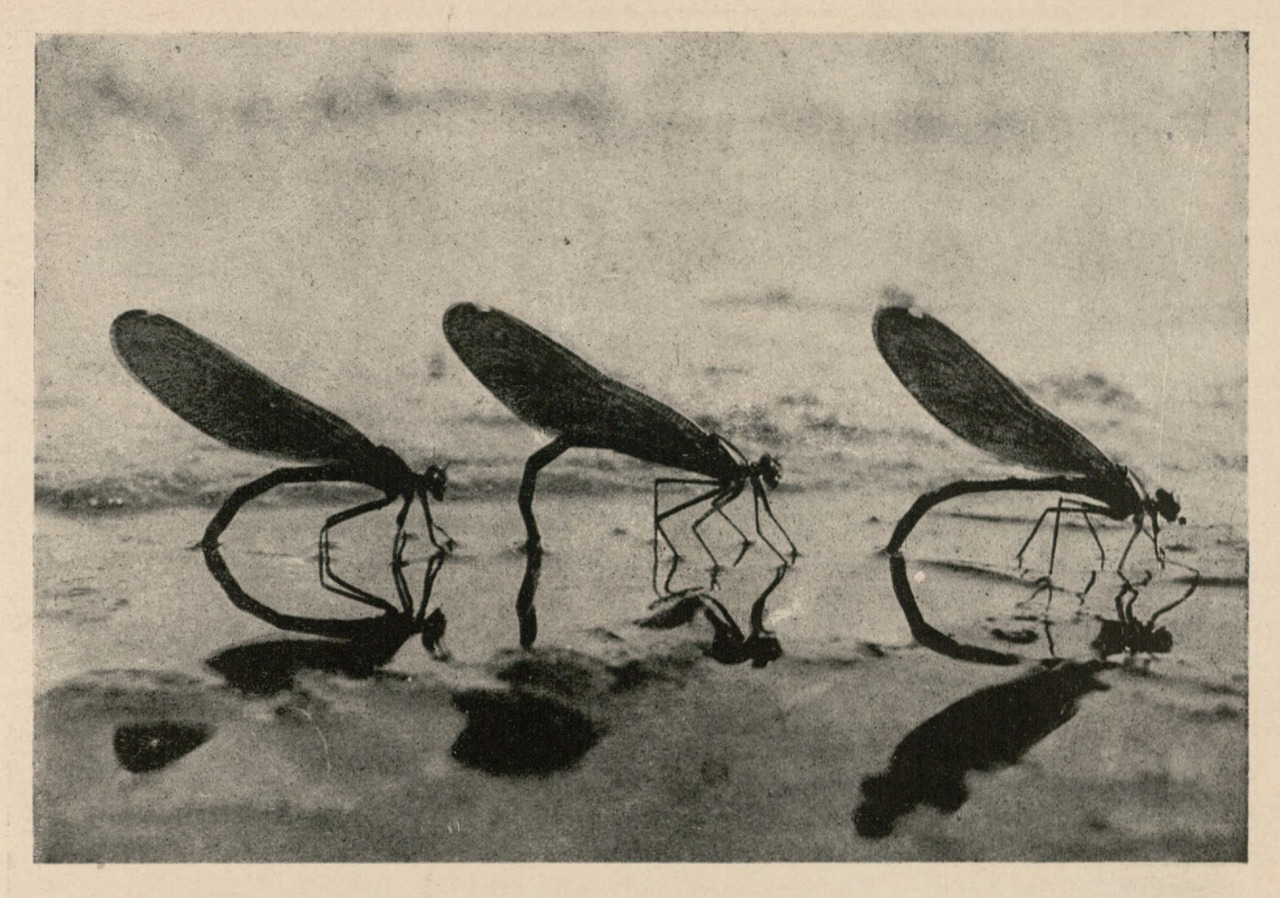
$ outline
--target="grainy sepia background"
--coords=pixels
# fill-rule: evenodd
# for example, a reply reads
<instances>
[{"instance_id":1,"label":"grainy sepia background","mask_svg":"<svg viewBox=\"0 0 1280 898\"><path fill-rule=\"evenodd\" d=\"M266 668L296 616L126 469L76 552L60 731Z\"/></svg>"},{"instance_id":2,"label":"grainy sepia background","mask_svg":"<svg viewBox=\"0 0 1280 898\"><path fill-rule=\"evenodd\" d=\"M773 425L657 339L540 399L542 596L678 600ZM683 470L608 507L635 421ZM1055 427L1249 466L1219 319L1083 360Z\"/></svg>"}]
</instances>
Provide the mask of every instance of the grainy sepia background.
<instances>
[{"instance_id":1,"label":"grainy sepia background","mask_svg":"<svg viewBox=\"0 0 1280 898\"><path fill-rule=\"evenodd\" d=\"M36 193L36 694L64 698L67 682L90 682L104 670L201 676L201 660L229 642L267 634L235 613L184 546L197 538L211 498L271 466L219 447L178 420L126 377L104 335L113 316L135 306L163 310L356 424L418 465L448 459L453 486L438 512L467 547L445 597L458 662L483 668L513 637L518 530L511 501L522 462L540 442L469 378L439 335L439 317L450 302L491 303L521 316L607 370L785 465L784 488L774 500L806 555L770 603L793 668L731 669L682 683L682 722L723 713L729 762L695 760L693 784L667 781L660 766L642 773L652 807L514 846L533 827L489 818L502 844L444 851L370 841L350 858L836 859L878 856L850 833L860 778L886 767L895 742L933 710L1009 676L929 659L903 678L865 658L865 645L906 645L882 560L872 555L914 494L959 476L1002 470L934 424L891 377L869 339L870 316L888 288L911 294L1121 462L1176 491L1192 521L1176 539L1219 580L1172 619L1183 694L1174 704L1192 722L1232 712L1234 698L1201 707L1198 689L1237 695L1243 708L1246 553L1248 54L1240 34L1025 36L48 37L39 44ZM1081 711L1072 741L970 799L969 817L920 812L894 857L1133 857L1243 851L1243 719L1219 733L1214 771L1168 747L1107 743L1111 767L1089 762L1098 735L1153 701L1124 678ZM544 533L557 551L542 601L543 645L575 648L595 628L623 622L644 610L648 469L610 455L565 456L543 479ZM798 762L793 752L771 762L756 755L771 738L742 725L738 704L762 688L802 719L798 746L833 726L884 732L830 766L836 737L800 763L805 783L756 805L761 778ZM312 520L323 520L314 494L267 505L240 560L266 587L303 603ZM50 808L68 854L140 850L124 833L139 809L84 790ZM1009 586L971 572L934 592L935 611L950 630L990 637L983 613L1014 614ZM921 561L1006 562L978 516L939 522ZM1138 818L1051 820L1065 796L1121 785ZM526 798L542 829L572 810L573 795L619 796L620 782L579 778ZM667 703L596 707L613 731L663 732ZM677 821L662 810L707 789L741 804L737 815ZM245 817L207 816L210 858L231 824L262 851ZM760 561L726 586L737 612L749 605ZM831 828L813 823L814 794L839 793ZM338 829L310 783L313 836ZM113 814L115 832L82 841L77 822ZM1207 809L1216 831L1192 833L1178 811ZM898 690L899 702L868 713L867 690ZM396 706L393 743L424 724ZM360 804L357 817L404 812L395 800ZM609 827L641 823L654 835L620 842ZM472 790L511 815L506 787ZM992 512L999 537L1017 547L1020 528ZM397 661L411 676L431 676L420 654ZM771 814L792 830L801 819L813 829L777 839ZM1094 843L1073 835L1073 826L1108 834Z\"/></svg>"}]
</instances>

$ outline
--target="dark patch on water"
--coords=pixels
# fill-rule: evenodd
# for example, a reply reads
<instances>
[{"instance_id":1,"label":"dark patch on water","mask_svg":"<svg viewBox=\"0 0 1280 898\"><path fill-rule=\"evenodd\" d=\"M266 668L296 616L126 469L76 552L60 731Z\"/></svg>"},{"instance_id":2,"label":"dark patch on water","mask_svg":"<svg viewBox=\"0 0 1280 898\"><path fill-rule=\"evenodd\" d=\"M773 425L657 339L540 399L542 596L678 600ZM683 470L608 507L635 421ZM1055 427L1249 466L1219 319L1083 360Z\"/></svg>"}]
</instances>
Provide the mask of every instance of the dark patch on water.
<instances>
[{"instance_id":1,"label":"dark patch on water","mask_svg":"<svg viewBox=\"0 0 1280 898\"><path fill-rule=\"evenodd\" d=\"M1217 587L1239 589L1246 589L1249 585L1249 580L1247 574L1243 575L1202 575L1199 579L1198 584L1200 588L1211 587ZM1186 578L1180 578L1175 582L1185 582Z\"/></svg>"},{"instance_id":2,"label":"dark patch on water","mask_svg":"<svg viewBox=\"0 0 1280 898\"><path fill-rule=\"evenodd\" d=\"M453 705L467 716L467 724L451 747L451 755L461 764L498 776L542 776L574 766L603 736L602 728L578 711L555 699L519 691L471 690L455 695Z\"/></svg>"},{"instance_id":3,"label":"dark patch on water","mask_svg":"<svg viewBox=\"0 0 1280 898\"><path fill-rule=\"evenodd\" d=\"M645 617L635 621L636 625L645 629L670 630L685 626L693 622L703 612L704 604L699 594L694 593L674 597L654 603L651 607L651 613Z\"/></svg>"},{"instance_id":4,"label":"dark patch on water","mask_svg":"<svg viewBox=\"0 0 1280 898\"><path fill-rule=\"evenodd\" d=\"M1028 750L1075 715L1079 700L1090 692L1108 689L1096 676L1102 665L1064 663L1009 682L980 690L951 705L910 732L895 748L887 772L862 780L863 801L852 814L857 833L868 839L888 837L899 819L923 803L949 814L958 810L969 797L964 778L971 771L991 771L1016 764Z\"/></svg>"},{"instance_id":5,"label":"dark patch on water","mask_svg":"<svg viewBox=\"0 0 1280 898\"><path fill-rule=\"evenodd\" d=\"M608 675L604 663L579 654L565 651L548 650L522 653L497 671L495 675L501 681L521 689L545 692L565 697L586 697L603 690L603 681Z\"/></svg>"},{"instance_id":6,"label":"dark patch on water","mask_svg":"<svg viewBox=\"0 0 1280 898\"><path fill-rule=\"evenodd\" d=\"M132 773L144 773L159 770L188 754L208 740L216 729L208 724L167 721L156 721L143 723L121 725L116 729L113 739L113 748L121 767Z\"/></svg>"},{"instance_id":7,"label":"dark patch on water","mask_svg":"<svg viewBox=\"0 0 1280 898\"><path fill-rule=\"evenodd\" d=\"M205 661L206 666L223 676L229 685L247 695L262 696L274 695L292 689L298 674L307 671L318 671L337 674L354 679L367 679L376 675L391 676L378 669L389 660L387 646L374 650L355 644L336 641L296 639L282 639L236 646L218 653Z\"/></svg>"},{"instance_id":8,"label":"dark patch on water","mask_svg":"<svg viewBox=\"0 0 1280 898\"><path fill-rule=\"evenodd\" d=\"M613 677L611 692L618 693L628 692L657 681L671 681L675 679L672 675L670 659L631 659L618 665L611 670Z\"/></svg>"},{"instance_id":9,"label":"dark patch on water","mask_svg":"<svg viewBox=\"0 0 1280 898\"><path fill-rule=\"evenodd\" d=\"M633 656L611 661L569 650L551 649L514 654L494 672L495 677L517 690L577 702L595 701L607 695L630 691L655 682L680 682L699 656L695 652ZM624 646L627 640L610 630L596 629L591 634L614 648ZM686 623L701 610L701 602L694 600Z\"/></svg>"},{"instance_id":10,"label":"dark patch on water","mask_svg":"<svg viewBox=\"0 0 1280 898\"><path fill-rule=\"evenodd\" d=\"M989 632L992 636L1001 641L1018 645L1025 645L1033 643L1037 641L1039 637L1035 631L1030 629L1023 629L1008 631L998 628L991 628Z\"/></svg>"},{"instance_id":11,"label":"dark patch on water","mask_svg":"<svg viewBox=\"0 0 1280 898\"><path fill-rule=\"evenodd\" d=\"M409 98L398 91L385 75L369 73L365 75L357 75L344 81L331 77L324 77L315 89L314 102L325 119L331 122L361 118L371 112L394 114L410 107Z\"/></svg>"},{"instance_id":12,"label":"dark patch on water","mask_svg":"<svg viewBox=\"0 0 1280 898\"><path fill-rule=\"evenodd\" d=\"M723 758L711 757L703 760L699 770L699 779L704 785L714 787L728 784L730 780L730 769L728 764Z\"/></svg>"},{"instance_id":13,"label":"dark patch on water","mask_svg":"<svg viewBox=\"0 0 1280 898\"><path fill-rule=\"evenodd\" d=\"M621 643L625 641L622 637L612 630L605 627L593 627L587 631L592 636L609 643Z\"/></svg>"}]
</instances>

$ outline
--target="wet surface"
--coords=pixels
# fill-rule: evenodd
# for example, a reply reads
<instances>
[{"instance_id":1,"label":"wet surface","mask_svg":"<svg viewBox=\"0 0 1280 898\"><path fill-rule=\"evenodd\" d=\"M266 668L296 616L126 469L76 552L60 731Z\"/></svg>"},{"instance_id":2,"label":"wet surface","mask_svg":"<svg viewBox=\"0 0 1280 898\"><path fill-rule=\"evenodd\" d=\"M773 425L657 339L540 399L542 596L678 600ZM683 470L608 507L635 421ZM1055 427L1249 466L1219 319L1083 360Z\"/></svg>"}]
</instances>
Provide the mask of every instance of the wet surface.
<instances>
[{"instance_id":1,"label":"wet surface","mask_svg":"<svg viewBox=\"0 0 1280 898\"><path fill-rule=\"evenodd\" d=\"M840 553L846 540L872 542L884 526L871 522L843 532L821 526L850 501L848 494L789 496L789 523L811 548L768 594L758 614L783 653L759 669L742 652L758 602L777 575L749 554L712 592L699 588L666 602L654 602L647 545L600 528L599 521L647 514L644 499L541 499L544 516L584 550L545 555L537 595L541 629L533 650L519 650L515 604L529 559L511 548L520 526L484 537L484 522L510 519L503 503L455 504L450 509L474 536L436 572L430 605L448 615L447 660L410 638L389 658L370 655L360 643L286 637L231 603L197 553L145 549L202 524L199 513L125 517L83 559L112 595L115 563L130 601L105 622L87 599L83 615L38 616L45 671L36 713L38 854L43 860L730 860L1239 858L1244 855L1247 730L1243 589L1232 585L1230 547L1196 553L1215 579L1175 606L1191 585L1181 573L1156 569L1126 590L1115 574L1062 565L1051 597L1035 572L981 560L970 564ZM225 542L227 563L254 596L295 614L343 614L316 584L310 511L249 507ZM120 729L161 721L204 729L205 742L167 766L125 780L115 746ZM47 519L39 547L65 532L85 548L80 523ZM1014 517L987 542L1016 544L1026 525ZM245 552L299 532L297 552ZM386 551L378 522L370 522L369 558ZM358 528L339 547L348 559L363 549ZM419 585L426 559L412 555L408 580ZM738 648L737 664L716 657L717 643ZM600 570L616 567L615 589L600 589ZM138 738L141 756L167 740ZM130 656L148 659L143 667L120 669Z\"/></svg>"}]
</instances>

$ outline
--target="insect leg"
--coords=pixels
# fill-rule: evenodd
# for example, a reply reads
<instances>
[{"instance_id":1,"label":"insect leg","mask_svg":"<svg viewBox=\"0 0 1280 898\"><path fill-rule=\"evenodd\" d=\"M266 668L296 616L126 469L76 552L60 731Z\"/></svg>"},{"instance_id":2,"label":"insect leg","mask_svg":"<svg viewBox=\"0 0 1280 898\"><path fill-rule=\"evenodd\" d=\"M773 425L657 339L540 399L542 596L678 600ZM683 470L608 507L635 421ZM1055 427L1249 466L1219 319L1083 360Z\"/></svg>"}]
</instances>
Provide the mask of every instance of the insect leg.
<instances>
[{"instance_id":1,"label":"insect leg","mask_svg":"<svg viewBox=\"0 0 1280 898\"><path fill-rule=\"evenodd\" d=\"M1129 617L1126 611L1126 608L1122 600L1126 595L1133 594L1136 598L1137 592L1129 582L1125 580L1120 590L1114 598L1118 621L1125 626L1129 623Z\"/></svg>"},{"instance_id":2,"label":"insect leg","mask_svg":"<svg viewBox=\"0 0 1280 898\"><path fill-rule=\"evenodd\" d=\"M1030 533L1022 545L1015 557L1016 561L1021 564L1025 552L1034 538L1045 518L1054 508L1052 506L1044 509Z\"/></svg>"},{"instance_id":3,"label":"insect leg","mask_svg":"<svg viewBox=\"0 0 1280 898\"><path fill-rule=\"evenodd\" d=\"M399 647L410 634L405 617L394 610L381 616L355 619L337 619L315 618L283 614L262 603L246 593L229 570L215 540L202 543L202 548L209 571L236 607L279 629L313 635L346 640L371 646Z\"/></svg>"},{"instance_id":4,"label":"insect leg","mask_svg":"<svg viewBox=\"0 0 1280 898\"><path fill-rule=\"evenodd\" d=\"M439 572L448 556L447 552L441 550L428 557L423 581L422 594L422 605L418 610L416 616L419 621L424 620L436 578Z\"/></svg>"},{"instance_id":5,"label":"insect leg","mask_svg":"<svg viewBox=\"0 0 1280 898\"><path fill-rule=\"evenodd\" d=\"M391 570L395 588L405 614L413 616L413 598L404 574L404 565L392 561ZM396 533L393 555L402 552L407 539L404 532Z\"/></svg>"},{"instance_id":6,"label":"insect leg","mask_svg":"<svg viewBox=\"0 0 1280 898\"><path fill-rule=\"evenodd\" d=\"M1159 522L1154 512L1151 517L1152 525L1151 534L1150 534L1153 546L1153 552L1156 558L1163 569L1165 565L1166 560L1164 551L1160 547L1158 538L1159 532Z\"/></svg>"},{"instance_id":7,"label":"insect leg","mask_svg":"<svg viewBox=\"0 0 1280 898\"><path fill-rule=\"evenodd\" d=\"M1035 582L1035 588L1031 594L1026 598L1017 602L1017 607L1020 608L1030 604L1035 598L1043 592L1048 592L1049 597L1046 603L1046 614L1050 604L1051 604L1054 587L1051 577L1045 576L1038 578Z\"/></svg>"},{"instance_id":8,"label":"insect leg","mask_svg":"<svg viewBox=\"0 0 1280 898\"><path fill-rule=\"evenodd\" d=\"M1051 514L1055 515L1055 521L1050 555L1049 574L1052 574L1055 559L1061 516L1065 514L1080 514L1094 539L1100 553L1100 565L1105 563L1106 554L1096 530L1089 517L1089 512L1106 513L1107 507L1067 498L1060 498L1055 506L1048 506L1043 512L1016 556L1017 561L1021 564L1024 555L1045 517Z\"/></svg>"},{"instance_id":9,"label":"insect leg","mask_svg":"<svg viewBox=\"0 0 1280 898\"><path fill-rule=\"evenodd\" d=\"M1183 565L1177 562L1171 562L1192 572L1192 577L1191 582L1188 588L1181 597L1171 603L1166 605L1159 609L1153 614L1148 623L1149 627L1153 626L1158 617L1171 610L1186 601L1195 592L1198 587L1200 579L1200 571L1187 565Z\"/></svg>"},{"instance_id":10,"label":"insect leg","mask_svg":"<svg viewBox=\"0 0 1280 898\"><path fill-rule=\"evenodd\" d=\"M1040 478L1010 478L988 481L958 481L921 495L897 523L885 552L891 555L898 552L916 524L933 507L943 502L964 495L986 492L1007 491L1053 491L1061 493L1075 493L1085 480L1077 476L1062 475Z\"/></svg>"},{"instance_id":11,"label":"insect leg","mask_svg":"<svg viewBox=\"0 0 1280 898\"><path fill-rule=\"evenodd\" d=\"M1063 499L1060 497L1057 504L1054 516L1055 520L1052 537L1050 557L1048 573L1052 576L1053 567L1056 556L1056 548L1058 537L1063 506Z\"/></svg>"},{"instance_id":12,"label":"insect leg","mask_svg":"<svg viewBox=\"0 0 1280 898\"><path fill-rule=\"evenodd\" d=\"M343 481L349 480L349 469L341 464L278 469L236 489L228 497L208 525L200 544L206 553L217 549L220 536L230 524L242 506L275 487L288 483ZM381 598L364 592L362 596L353 595L325 584L322 572L321 581L326 589L363 602L386 611L394 612L395 608ZM325 535L322 529L322 541Z\"/></svg>"},{"instance_id":13,"label":"insect leg","mask_svg":"<svg viewBox=\"0 0 1280 898\"><path fill-rule=\"evenodd\" d=\"M1138 514L1134 529L1129 539L1117 565L1117 572L1122 570L1128 555L1132 547L1138 536L1142 533L1143 527L1142 517Z\"/></svg>"},{"instance_id":14,"label":"insect leg","mask_svg":"<svg viewBox=\"0 0 1280 898\"><path fill-rule=\"evenodd\" d=\"M688 590L673 591L671 587L671 584L680 562L680 556L673 555L667 575L664 581L661 594L659 593L660 598L668 598L674 595L680 595L687 594ZM655 553L655 583L656 581L656 567L657 557Z\"/></svg>"},{"instance_id":15,"label":"insect leg","mask_svg":"<svg viewBox=\"0 0 1280 898\"><path fill-rule=\"evenodd\" d=\"M415 616L415 628L421 632L424 647L436 657L442 660L449 658L449 652L441 644L446 624L445 617L442 610L438 607L428 616L427 611L436 578L449 553L441 549L428 558L423 580L421 605Z\"/></svg>"},{"instance_id":16,"label":"insect leg","mask_svg":"<svg viewBox=\"0 0 1280 898\"><path fill-rule=\"evenodd\" d=\"M784 564L778 567L772 580L753 604L750 616L751 631L747 641L747 647L752 660L753 667L762 668L770 661L775 660L782 655L782 648L776 636L764 626L764 610L767 599L780 583L790 569L790 565Z\"/></svg>"},{"instance_id":17,"label":"insect leg","mask_svg":"<svg viewBox=\"0 0 1280 898\"><path fill-rule=\"evenodd\" d=\"M658 478L654 480L654 512L653 519L654 533L652 541L653 553L653 587L656 595L660 598L666 598L673 594L670 585L681 557L674 544L662 526L663 520L688 508L699 504L720 492L721 486L717 481L706 479ZM691 499L686 500L663 512L659 511L659 493L662 486L669 484L679 484L712 485L713 489L702 493ZM672 552L673 561L661 591L657 586L657 574L659 555L659 534Z\"/></svg>"},{"instance_id":18,"label":"insect leg","mask_svg":"<svg viewBox=\"0 0 1280 898\"><path fill-rule=\"evenodd\" d=\"M436 549L451 552L457 545L456 541L449 535L442 526L434 523L431 513L429 501L424 489L419 495L427 527L429 540ZM437 531L445 536L443 545L436 538Z\"/></svg>"},{"instance_id":19,"label":"insect leg","mask_svg":"<svg viewBox=\"0 0 1280 898\"><path fill-rule=\"evenodd\" d=\"M738 625L728 610L721 602L705 594L702 598L704 615L713 628L714 634L712 643L707 652L710 657L723 664L738 664L750 658L747 648L747 641Z\"/></svg>"},{"instance_id":20,"label":"insect leg","mask_svg":"<svg viewBox=\"0 0 1280 898\"><path fill-rule=\"evenodd\" d=\"M683 557L676 555L672 555L670 564L661 588L657 585L657 576L659 564L659 557L655 541L653 556L651 585L655 594L660 602L666 601L674 597L681 597L700 590L697 588L684 588L675 591L671 585ZM715 582L713 577L711 588L715 588Z\"/></svg>"},{"instance_id":21,"label":"insect leg","mask_svg":"<svg viewBox=\"0 0 1280 898\"><path fill-rule=\"evenodd\" d=\"M540 536L532 508L537 476L541 469L571 447L571 442L563 436L558 436L550 443L532 454L527 461L518 496L518 505L527 530L526 551L531 552L541 545Z\"/></svg>"},{"instance_id":22,"label":"insect leg","mask_svg":"<svg viewBox=\"0 0 1280 898\"><path fill-rule=\"evenodd\" d=\"M686 509L699 504L721 491L721 484L717 481L709 479L657 478L654 482L654 513L653 518L655 531L654 538L656 552L657 537L660 534L674 555L679 556L678 551L660 524L663 520ZM712 485L714 488L682 502L668 510L659 513L659 487L669 484Z\"/></svg>"},{"instance_id":23,"label":"insect leg","mask_svg":"<svg viewBox=\"0 0 1280 898\"><path fill-rule=\"evenodd\" d=\"M738 483L717 491L711 501L711 507L694 521L691 527L693 533L711 559L713 571L718 571L720 567L717 560L698 529L712 515L718 513L727 518L722 511L723 507L734 500L741 492L744 484Z\"/></svg>"},{"instance_id":24,"label":"insect leg","mask_svg":"<svg viewBox=\"0 0 1280 898\"><path fill-rule=\"evenodd\" d=\"M535 543L527 547L526 556L526 568L517 598L516 609L521 647L525 649L531 648L537 636L537 618L534 603L539 580L543 553L540 544Z\"/></svg>"},{"instance_id":25,"label":"insect leg","mask_svg":"<svg viewBox=\"0 0 1280 898\"><path fill-rule=\"evenodd\" d=\"M1052 622L1046 617L1043 619L1042 624L1046 639L1046 645L1051 657L1056 657L1056 649L1052 634Z\"/></svg>"},{"instance_id":26,"label":"insect leg","mask_svg":"<svg viewBox=\"0 0 1280 898\"><path fill-rule=\"evenodd\" d=\"M775 553L784 564L793 563L799 554L795 545L783 527L777 520L772 511L764 488L757 480L753 479L752 484L755 528L762 541ZM766 515L786 540L790 548L790 559L783 555L778 549L764 534L760 525L760 506L765 508Z\"/></svg>"},{"instance_id":27,"label":"insect leg","mask_svg":"<svg viewBox=\"0 0 1280 898\"><path fill-rule=\"evenodd\" d=\"M753 543L750 540L742 530L728 515L723 506L716 510L719 514L738 534L742 541L742 546L738 554L733 563L734 567L739 564Z\"/></svg>"},{"instance_id":28,"label":"insect leg","mask_svg":"<svg viewBox=\"0 0 1280 898\"><path fill-rule=\"evenodd\" d=\"M1081 507L1080 512L1082 517L1100 552L1100 567L1105 566L1106 554L1105 549L1101 541L1089 515L1090 508L1086 507Z\"/></svg>"},{"instance_id":29,"label":"insect leg","mask_svg":"<svg viewBox=\"0 0 1280 898\"><path fill-rule=\"evenodd\" d=\"M1084 590L1079 593L1079 600L1081 605L1084 605L1085 597L1093 586L1095 584L1098 572L1096 571L1091 571L1089 580L1084 589Z\"/></svg>"},{"instance_id":30,"label":"insect leg","mask_svg":"<svg viewBox=\"0 0 1280 898\"><path fill-rule=\"evenodd\" d=\"M208 525L200 543L201 548L216 548L220 537L243 505L277 486L288 483L313 482L346 479L346 469L336 466L309 466L293 468L281 468L237 488L229 495Z\"/></svg>"},{"instance_id":31,"label":"insect leg","mask_svg":"<svg viewBox=\"0 0 1280 898\"><path fill-rule=\"evenodd\" d=\"M319 540L319 576L322 587L329 591L368 605L390 611L395 611L385 600L351 584L335 574L331 569L329 532L334 526L359 516L385 507L396 499L396 495L389 495L354 507L330 516L320 531ZM397 543L403 531L403 522L408 506L408 502L397 517ZM401 563L393 543L393 567Z\"/></svg>"}]
</instances>

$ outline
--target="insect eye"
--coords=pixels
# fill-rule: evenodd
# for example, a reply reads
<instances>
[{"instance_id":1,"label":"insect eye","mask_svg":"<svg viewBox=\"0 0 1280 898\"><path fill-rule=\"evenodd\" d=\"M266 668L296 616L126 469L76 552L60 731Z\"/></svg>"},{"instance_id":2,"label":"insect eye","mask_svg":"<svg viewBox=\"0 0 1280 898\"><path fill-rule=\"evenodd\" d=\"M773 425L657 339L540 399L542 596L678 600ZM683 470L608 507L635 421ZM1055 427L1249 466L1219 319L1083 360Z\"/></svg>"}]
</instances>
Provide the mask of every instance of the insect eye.
<instances>
[{"instance_id":1,"label":"insect eye","mask_svg":"<svg viewBox=\"0 0 1280 898\"><path fill-rule=\"evenodd\" d=\"M447 483L447 474L444 469L433 466L428 468L424 475L427 489L431 496L439 502L443 499L444 494Z\"/></svg>"},{"instance_id":2,"label":"insect eye","mask_svg":"<svg viewBox=\"0 0 1280 898\"><path fill-rule=\"evenodd\" d=\"M765 484L771 489L775 489L780 480L781 472L781 465L777 460L768 455L763 455L757 464L756 468Z\"/></svg>"},{"instance_id":3,"label":"insect eye","mask_svg":"<svg viewBox=\"0 0 1280 898\"><path fill-rule=\"evenodd\" d=\"M1156 491L1156 511L1168 521L1172 522L1179 519L1180 505L1171 493L1159 487ZM1178 523L1184 523L1186 519L1182 519Z\"/></svg>"}]
</instances>

